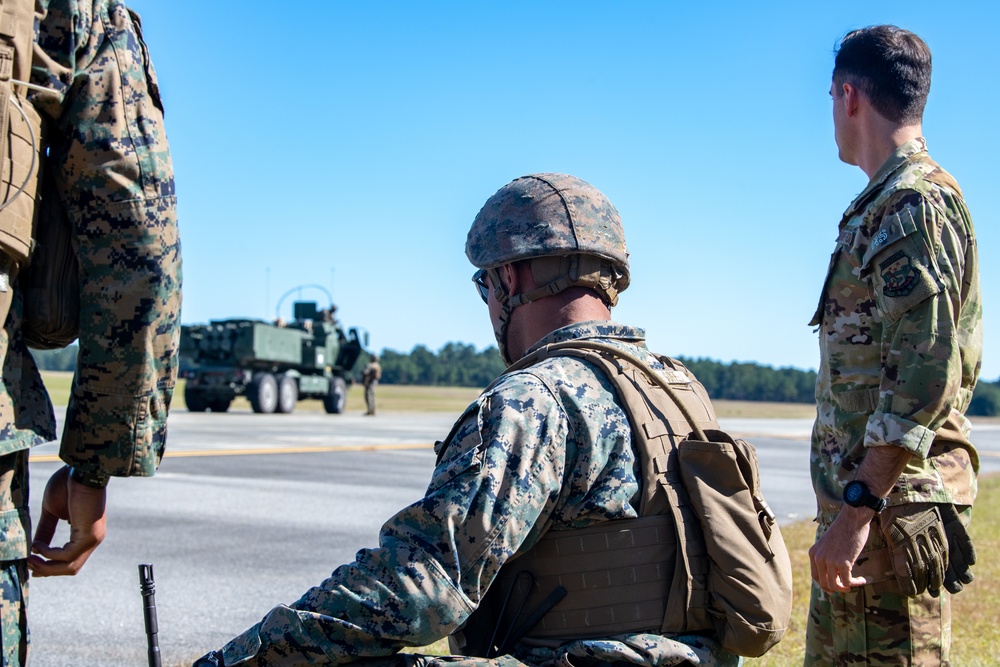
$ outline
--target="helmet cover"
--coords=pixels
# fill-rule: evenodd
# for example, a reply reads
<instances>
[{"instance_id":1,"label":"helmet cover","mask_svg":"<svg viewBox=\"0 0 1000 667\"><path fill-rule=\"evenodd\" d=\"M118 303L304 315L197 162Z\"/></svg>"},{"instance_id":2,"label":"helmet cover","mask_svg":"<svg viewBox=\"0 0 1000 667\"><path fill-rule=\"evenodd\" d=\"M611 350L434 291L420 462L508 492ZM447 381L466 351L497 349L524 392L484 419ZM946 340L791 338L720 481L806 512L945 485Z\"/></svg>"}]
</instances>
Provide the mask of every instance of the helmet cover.
<instances>
[{"instance_id":1,"label":"helmet cover","mask_svg":"<svg viewBox=\"0 0 1000 667\"><path fill-rule=\"evenodd\" d=\"M479 268L492 268L530 258L578 254L595 255L610 260L621 275L617 282L619 292L629 285L628 254L619 213L603 193L584 181L566 174L540 173L518 178L497 191L484 205L475 219L467 237L466 254L473 265Z\"/></svg>"}]
</instances>

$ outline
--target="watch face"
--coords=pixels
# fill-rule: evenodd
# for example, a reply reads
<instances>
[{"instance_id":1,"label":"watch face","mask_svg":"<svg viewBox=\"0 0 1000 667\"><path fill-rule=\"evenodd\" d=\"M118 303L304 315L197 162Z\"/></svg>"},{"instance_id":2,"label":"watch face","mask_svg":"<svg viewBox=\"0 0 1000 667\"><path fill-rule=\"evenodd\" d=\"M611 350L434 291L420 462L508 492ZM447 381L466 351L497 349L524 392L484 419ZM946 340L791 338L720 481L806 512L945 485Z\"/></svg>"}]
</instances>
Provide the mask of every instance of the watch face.
<instances>
[{"instance_id":1,"label":"watch face","mask_svg":"<svg viewBox=\"0 0 1000 667\"><path fill-rule=\"evenodd\" d=\"M862 485L852 481L845 489L844 495L846 502L853 503L860 501L864 493L864 489Z\"/></svg>"}]
</instances>

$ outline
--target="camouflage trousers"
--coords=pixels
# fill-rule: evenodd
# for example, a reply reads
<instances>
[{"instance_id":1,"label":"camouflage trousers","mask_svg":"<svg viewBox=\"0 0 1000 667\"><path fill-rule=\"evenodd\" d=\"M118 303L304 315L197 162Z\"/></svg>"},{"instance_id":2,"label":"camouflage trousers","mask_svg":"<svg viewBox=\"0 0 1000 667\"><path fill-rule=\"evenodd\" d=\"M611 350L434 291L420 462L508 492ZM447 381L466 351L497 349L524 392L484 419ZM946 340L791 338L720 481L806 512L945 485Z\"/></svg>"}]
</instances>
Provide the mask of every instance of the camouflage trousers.
<instances>
[{"instance_id":1,"label":"camouflage trousers","mask_svg":"<svg viewBox=\"0 0 1000 667\"><path fill-rule=\"evenodd\" d=\"M373 415L376 413L375 389L378 382L371 382L365 386L365 397L367 413Z\"/></svg>"},{"instance_id":2,"label":"camouflage trousers","mask_svg":"<svg viewBox=\"0 0 1000 667\"><path fill-rule=\"evenodd\" d=\"M604 640L581 640L564 644L558 648L531 648L519 646L510 654L489 658L455 655L400 654L383 658L364 658L350 663L356 667L737 667L742 664L742 659L726 651L715 641L706 637L688 636L669 639L660 635L641 634L621 635Z\"/></svg>"},{"instance_id":3,"label":"camouflage trousers","mask_svg":"<svg viewBox=\"0 0 1000 667\"><path fill-rule=\"evenodd\" d=\"M27 663L30 636L27 625L28 574L26 560L21 559L13 561L3 561L0 565L0 667L19 667Z\"/></svg>"},{"instance_id":4,"label":"camouflage trousers","mask_svg":"<svg viewBox=\"0 0 1000 667\"><path fill-rule=\"evenodd\" d=\"M927 593L911 597L889 592L881 592L873 585L855 588L847 593L826 593L813 582L812 586L806 638L805 666L835 666L839 667L875 665L924 667L948 665L951 636L951 601L947 592L942 591L940 597L934 598ZM881 548L886 544L879 530L872 529L865 551ZM817 538L825 528L820 527Z\"/></svg>"}]
</instances>

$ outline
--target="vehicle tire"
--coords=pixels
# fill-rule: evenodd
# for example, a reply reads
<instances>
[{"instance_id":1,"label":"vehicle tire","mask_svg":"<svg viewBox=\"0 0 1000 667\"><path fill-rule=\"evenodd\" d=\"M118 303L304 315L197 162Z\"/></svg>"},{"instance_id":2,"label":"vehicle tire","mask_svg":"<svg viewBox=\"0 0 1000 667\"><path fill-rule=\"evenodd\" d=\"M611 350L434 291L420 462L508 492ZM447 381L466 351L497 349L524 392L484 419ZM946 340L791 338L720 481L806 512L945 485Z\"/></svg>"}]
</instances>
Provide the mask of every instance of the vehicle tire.
<instances>
[{"instance_id":1,"label":"vehicle tire","mask_svg":"<svg viewBox=\"0 0 1000 667\"><path fill-rule=\"evenodd\" d=\"M214 413L221 413L226 412L229 410L232 400L233 399L217 399L210 402L208 406L210 410Z\"/></svg>"},{"instance_id":2,"label":"vehicle tire","mask_svg":"<svg viewBox=\"0 0 1000 667\"><path fill-rule=\"evenodd\" d=\"M263 372L259 373L255 373L248 388L248 398L252 408L255 413L273 413L277 407L278 401L278 389L276 377L270 373Z\"/></svg>"},{"instance_id":3,"label":"vehicle tire","mask_svg":"<svg viewBox=\"0 0 1000 667\"><path fill-rule=\"evenodd\" d=\"M278 386L278 395L277 412L286 414L292 413L296 405L298 398L298 386L294 378L289 376L285 376L280 379Z\"/></svg>"},{"instance_id":4,"label":"vehicle tire","mask_svg":"<svg viewBox=\"0 0 1000 667\"><path fill-rule=\"evenodd\" d=\"M185 387L184 397L187 408L190 412L205 412L209 406L208 402L202 391Z\"/></svg>"},{"instance_id":5,"label":"vehicle tire","mask_svg":"<svg viewBox=\"0 0 1000 667\"><path fill-rule=\"evenodd\" d=\"M340 377L334 377L331 381L329 392L324 398L324 409L329 414L339 414L343 412L346 403L347 385L345 380Z\"/></svg>"}]
</instances>

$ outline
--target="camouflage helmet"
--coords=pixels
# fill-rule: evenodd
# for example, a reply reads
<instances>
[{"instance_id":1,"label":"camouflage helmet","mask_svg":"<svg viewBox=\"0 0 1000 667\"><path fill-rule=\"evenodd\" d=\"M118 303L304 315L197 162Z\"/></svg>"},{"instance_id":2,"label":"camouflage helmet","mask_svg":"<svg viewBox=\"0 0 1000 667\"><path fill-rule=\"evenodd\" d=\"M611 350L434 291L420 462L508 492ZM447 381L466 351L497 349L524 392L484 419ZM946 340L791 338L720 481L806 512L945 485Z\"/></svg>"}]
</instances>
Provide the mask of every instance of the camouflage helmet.
<instances>
[{"instance_id":1,"label":"camouflage helmet","mask_svg":"<svg viewBox=\"0 0 1000 667\"><path fill-rule=\"evenodd\" d=\"M595 256L609 260L614 272L613 289L618 292L623 291L630 282L627 250L619 213L603 193L584 181L567 174L541 173L529 175L516 179L499 190L486 202L476 217L467 237L466 254L473 265L482 269L493 268L521 260L542 257L581 255Z\"/></svg>"}]
</instances>

